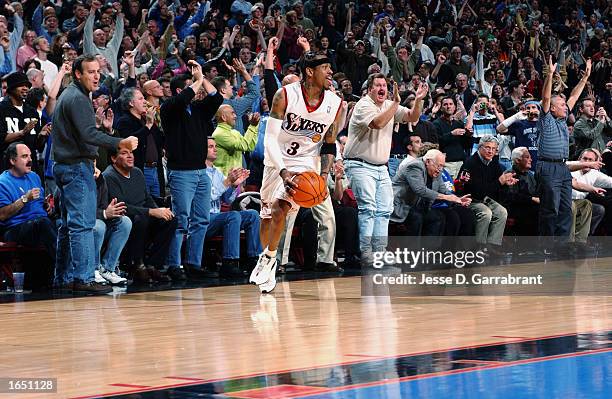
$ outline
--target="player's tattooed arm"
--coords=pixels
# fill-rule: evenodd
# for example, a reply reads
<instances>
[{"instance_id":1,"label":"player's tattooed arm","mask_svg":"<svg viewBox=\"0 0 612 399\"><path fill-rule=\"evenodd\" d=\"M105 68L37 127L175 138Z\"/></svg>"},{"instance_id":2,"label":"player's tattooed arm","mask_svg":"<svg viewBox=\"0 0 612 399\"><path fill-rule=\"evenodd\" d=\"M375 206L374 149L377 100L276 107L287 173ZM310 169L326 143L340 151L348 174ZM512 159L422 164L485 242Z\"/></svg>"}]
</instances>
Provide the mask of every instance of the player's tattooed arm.
<instances>
[{"instance_id":1,"label":"player's tattooed arm","mask_svg":"<svg viewBox=\"0 0 612 399\"><path fill-rule=\"evenodd\" d=\"M327 152L321 154L321 176L327 177L334 163L335 159L335 153L331 153ZM324 137L324 146L335 146L335 141L337 134L338 129L337 128L338 124L336 120L330 127L326 133Z\"/></svg>"},{"instance_id":2,"label":"player's tattooed arm","mask_svg":"<svg viewBox=\"0 0 612 399\"><path fill-rule=\"evenodd\" d=\"M277 119L283 120L285 115L286 107L286 102L287 104L285 92L281 87L276 92L273 98L272 105L270 111L270 117Z\"/></svg>"}]
</instances>

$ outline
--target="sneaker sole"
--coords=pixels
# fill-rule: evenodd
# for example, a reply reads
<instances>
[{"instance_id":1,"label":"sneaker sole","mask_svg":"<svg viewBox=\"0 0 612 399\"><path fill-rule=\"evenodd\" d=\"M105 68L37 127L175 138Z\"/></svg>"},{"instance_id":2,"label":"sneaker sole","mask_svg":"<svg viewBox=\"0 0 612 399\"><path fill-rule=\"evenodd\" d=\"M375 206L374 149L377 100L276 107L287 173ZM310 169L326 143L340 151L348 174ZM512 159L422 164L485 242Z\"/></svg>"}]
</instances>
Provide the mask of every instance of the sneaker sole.
<instances>
[{"instance_id":1,"label":"sneaker sole","mask_svg":"<svg viewBox=\"0 0 612 399\"><path fill-rule=\"evenodd\" d=\"M276 278L277 264L274 264L273 268L270 271L270 275L269 279L265 283L258 285L259 289L262 294L267 294L272 292L275 288L277 284Z\"/></svg>"},{"instance_id":2,"label":"sneaker sole","mask_svg":"<svg viewBox=\"0 0 612 399\"><path fill-rule=\"evenodd\" d=\"M272 268L276 267L275 261L267 272L265 270L266 268L262 269L262 271L258 274L253 277L253 275L249 280L249 282L254 284L257 285L265 284L269 279L270 281L270 274L272 270ZM263 279L257 277L264 276L264 272L267 275L265 280L261 281Z\"/></svg>"}]
</instances>

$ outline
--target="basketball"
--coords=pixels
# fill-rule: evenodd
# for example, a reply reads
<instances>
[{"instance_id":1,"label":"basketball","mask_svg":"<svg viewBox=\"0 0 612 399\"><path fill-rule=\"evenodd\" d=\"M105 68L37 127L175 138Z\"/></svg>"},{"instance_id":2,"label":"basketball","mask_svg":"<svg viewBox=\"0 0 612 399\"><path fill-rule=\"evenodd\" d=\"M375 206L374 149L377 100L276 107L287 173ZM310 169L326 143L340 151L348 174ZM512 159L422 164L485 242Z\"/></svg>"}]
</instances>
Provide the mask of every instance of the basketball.
<instances>
[{"instance_id":1,"label":"basketball","mask_svg":"<svg viewBox=\"0 0 612 399\"><path fill-rule=\"evenodd\" d=\"M308 171L297 174L291 180L298 185L294 188L295 192L292 198L296 204L302 207L310 208L322 203L327 198L328 194L327 185L325 179L313 171Z\"/></svg>"}]
</instances>

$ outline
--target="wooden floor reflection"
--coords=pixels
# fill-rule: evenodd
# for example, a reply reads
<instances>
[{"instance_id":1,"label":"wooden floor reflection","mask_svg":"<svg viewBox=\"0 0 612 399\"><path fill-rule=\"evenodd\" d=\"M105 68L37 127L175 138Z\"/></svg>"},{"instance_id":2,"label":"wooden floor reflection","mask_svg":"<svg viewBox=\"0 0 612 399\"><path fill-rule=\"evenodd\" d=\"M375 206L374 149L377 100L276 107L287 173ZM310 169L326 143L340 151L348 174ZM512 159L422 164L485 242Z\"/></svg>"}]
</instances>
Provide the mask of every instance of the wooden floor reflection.
<instances>
[{"instance_id":1,"label":"wooden floor reflection","mask_svg":"<svg viewBox=\"0 0 612 399\"><path fill-rule=\"evenodd\" d=\"M59 393L47 396L23 394L18 397L76 397L129 391L131 387L156 387L184 382L190 379L222 379L244 375L367 360L373 358L569 333L612 330L612 297L603 295L557 296L478 296L362 297L360 277L329 279L279 283L273 295L261 296L254 286L235 286L5 304L0 305L2 351L0 365L0 377L58 377ZM612 265L609 258L583 264L591 272L594 279L611 287Z\"/></svg>"}]
</instances>

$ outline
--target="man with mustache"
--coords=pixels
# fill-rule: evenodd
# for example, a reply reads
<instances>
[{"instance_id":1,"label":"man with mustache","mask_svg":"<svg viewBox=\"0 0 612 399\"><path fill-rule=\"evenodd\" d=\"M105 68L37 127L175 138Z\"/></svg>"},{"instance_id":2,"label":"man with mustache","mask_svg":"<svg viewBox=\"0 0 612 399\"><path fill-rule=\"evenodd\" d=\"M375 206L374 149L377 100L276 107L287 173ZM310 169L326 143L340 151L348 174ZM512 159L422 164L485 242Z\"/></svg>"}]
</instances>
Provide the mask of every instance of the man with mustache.
<instances>
[{"instance_id":1,"label":"man with mustache","mask_svg":"<svg viewBox=\"0 0 612 399\"><path fill-rule=\"evenodd\" d=\"M56 254L57 232L54 224L48 216L51 209L44 195L44 190L39 176L32 171L32 162L31 153L28 147L21 143L11 143L7 149L5 159L7 169L0 176L0 225L6 229L3 240L29 246L35 246L42 245L51 258L55 259Z\"/></svg>"}]
</instances>

